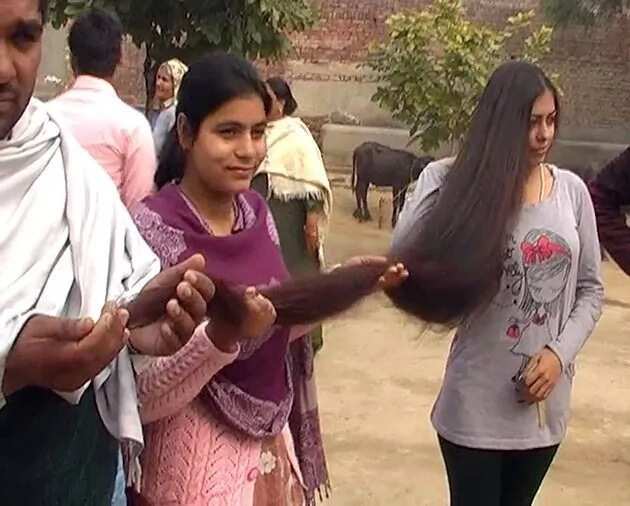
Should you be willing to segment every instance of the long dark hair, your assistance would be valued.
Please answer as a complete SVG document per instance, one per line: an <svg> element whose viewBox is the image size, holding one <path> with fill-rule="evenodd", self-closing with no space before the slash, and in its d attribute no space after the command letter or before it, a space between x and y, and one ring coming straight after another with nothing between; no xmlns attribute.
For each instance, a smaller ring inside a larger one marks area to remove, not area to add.
<svg viewBox="0 0 630 506"><path fill-rule="evenodd" d="M492 76L478 104L461 150L450 170L434 207L422 227L416 227L388 253L390 262L403 262L409 272L409 278L399 287L386 293L397 307L428 322L451 326L457 325L488 304L499 290L507 233L513 225L523 204L524 187L529 173L527 154L531 112L535 101L546 91L553 93L559 114L558 93L539 67L522 62L512 61L498 68ZM385 269L384 265L369 264L341 268L332 272L295 280L260 291L277 307L278 323L287 325L319 321L343 311L371 292ZM236 322L243 316L243 307L238 292L217 280L217 292L210 306L210 313L217 311Z"/></svg>
<svg viewBox="0 0 630 506"><path fill-rule="evenodd" d="M494 72L479 101L461 150L456 158L434 208L423 227L412 231L391 255L405 262L413 276L393 297L398 306L427 320L450 324L456 324L489 303L498 291L501 277L506 234L513 225L522 206L524 189L530 170L527 157L531 113L535 101L546 91L553 93L557 114L556 123L559 117L559 103L557 90L540 68L526 62L512 61L501 66Z"/></svg>
<svg viewBox="0 0 630 506"><path fill-rule="evenodd" d="M195 138L205 118L233 99L251 96L259 96L263 102L267 115L271 108L271 99L265 85L254 66L249 62L237 56L220 51L216 51L205 56L190 66L182 81L178 96L176 116L185 115ZM155 176L156 187L160 188L168 183L182 178L186 161L178 136L176 123L170 133L160 154L159 164Z"/></svg>
<svg viewBox="0 0 630 506"><path fill-rule="evenodd" d="M298 109L298 104L293 95L291 88L285 80L279 77L272 77L267 80L267 83L277 98L284 101L283 115L291 115Z"/></svg>

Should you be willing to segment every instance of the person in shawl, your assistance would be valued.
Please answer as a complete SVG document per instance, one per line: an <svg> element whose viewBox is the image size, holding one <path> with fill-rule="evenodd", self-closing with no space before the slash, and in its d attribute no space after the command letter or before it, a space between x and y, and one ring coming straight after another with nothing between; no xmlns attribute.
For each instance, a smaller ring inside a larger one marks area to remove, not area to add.
<svg viewBox="0 0 630 506"><path fill-rule="evenodd" d="M274 77L267 80L268 90L273 100L267 137L267 155L252 182L252 187L266 198L277 226L284 260L292 276L297 277L317 272L324 267L324 245L333 203L332 192L320 150L308 127L298 117L293 117L298 105L288 84L282 78ZM307 338L311 340L314 354L318 352L323 345L322 327L318 326Z"/></svg>
<svg viewBox="0 0 630 506"><path fill-rule="evenodd" d="M156 152L159 156L165 141L169 133L175 124L175 112L178 94L182 79L188 69L184 63L177 59L172 59L163 63L159 68L156 76L155 91L155 98L159 107L159 113L153 126L153 135Z"/></svg>
<svg viewBox="0 0 630 506"><path fill-rule="evenodd" d="M299 106L288 84L282 78L274 77L267 80L267 88L272 100L272 104L266 138L267 146L267 155L252 182L252 188L265 197L277 227L284 261L292 277L306 276L321 270L325 266L324 243L332 208L332 192L320 151L307 126L298 117L292 117ZM292 343L290 349L291 365L300 381L294 383L294 402L289 421L292 431L300 435L312 427L320 428L314 362L314 357L323 345L323 325L318 325L302 338ZM308 485L315 486L321 479L317 469L326 470L325 452L321 445L311 445L308 438L297 437L295 445L298 456L304 461L303 479Z"/></svg>
<svg viewBox="0 0 630 506"><path fill-rule="evenodd" d="M146 442L142 457L142 486L131 491L133 505L205 506L212 504L243 506L282 506L313 505L318 494L328 491L328 477L324 461L319 424L298 423L299 434L288 424L292 410L295 384L303 384L307 377L290 367L289 343L308 333L308 328L270 324L264 310L252 312L251 322L237 327L216 317L208 322L212 335L240 336L211 342L198 331L175 356L157 359L136 357L137 385ZM265 133L272 100L253 65L238 57L217 51L193 63L183 80L178 100L176 127L168 138L156 175L157 193L145 199L131 213L141 233L160 258L164 269L187 258L195 251L202 251L206 260L206 275L230 285L254 286L261 290L285 282L290 276L283 259L276 224L264 198L249 189L253 175L266 154ZM386 278L399 281L404 274L395 267ZM377 264L387 266L387 259L376 259ZM299 448L309 449L309 453L299 455Z"/></svg>
<svg viewBox="0 0 630 506"><path fill-rule="evenodd" d="M139 235L110 178L32 94L41 57L42 35L47 9L46 0L6 0L0 3L0 124L0 257L3 267L0 277L0 503L4 506L38 505L91 506L110 505L116 469L118 442L122 442L129 462L130 479L139 477L137 456L143 444L133 369L125 343L149 355L170 354L186 342L205 315L214 288L204 273L204 258L196 255L160 274L159 261Z"/></svg>

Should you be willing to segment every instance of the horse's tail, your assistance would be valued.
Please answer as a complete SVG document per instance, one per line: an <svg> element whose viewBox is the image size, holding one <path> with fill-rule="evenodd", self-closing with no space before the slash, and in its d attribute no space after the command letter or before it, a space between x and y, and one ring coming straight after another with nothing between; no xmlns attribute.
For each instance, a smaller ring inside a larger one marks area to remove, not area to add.
<svg viewBox="0 0 630 506"><path fill-rule="evenodd" d="M352 172L351 186L353 194L354 193L356 193L357 173L357 150L355 149L353 153L353 158L352 165L353 163Z"/></svg>

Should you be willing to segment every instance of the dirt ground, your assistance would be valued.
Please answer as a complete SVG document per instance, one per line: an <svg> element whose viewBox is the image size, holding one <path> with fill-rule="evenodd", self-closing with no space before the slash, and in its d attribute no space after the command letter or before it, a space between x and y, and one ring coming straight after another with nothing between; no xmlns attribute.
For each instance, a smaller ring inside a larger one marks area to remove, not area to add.
<svg viewBox="0 0 630 506"><path fill-rule="evenodd" d="M419 324L394 310L383 296L376 296L326 326L325 346L317 361L321 413L334 492L327 504L335 506L442 506L447 504L446 482L435 434L429 422L429 413L439 389L450 337L423 331ZM572 404L573 410L569 433L544 484L536 505L541 506L613 506L630 505L630 281L610 261L605 266L607 301L603 318L579 359ZM327 248L329 260L335 262L356 254L385 252L391 232L387 229L379 230L375 222L359 224L353 220L354 201L348 189L335 187L335 213ZM376 195L371 192L371 210L376 214Z"/></svg>

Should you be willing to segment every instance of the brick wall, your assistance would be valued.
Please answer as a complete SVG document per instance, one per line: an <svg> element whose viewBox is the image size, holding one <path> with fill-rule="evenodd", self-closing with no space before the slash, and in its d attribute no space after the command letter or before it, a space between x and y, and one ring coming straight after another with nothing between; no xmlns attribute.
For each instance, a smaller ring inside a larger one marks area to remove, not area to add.
<svg viewBox="0 0 630 506"><path fill-rule="evenodd" d="M573 132L572 137L623 142L630 133L630 126L626 126L630 117L630 40L627 22L611 21L606 27L586 31L581 28L558 30L554 36L553 51L547 63L561 73L564 96L564 126ZM356 64L362 62L370 44L381 39L385 32L385 20L391 13L428 5L431 0L314 0L320 9L320 20L314 30L293 36L296 52L292 59L268 69L261 65L264 73L284 73L290 80L312 83L332 81L347 82L360 82L366 80L365 72L357 71ZM527 10L538 6L539 0L465 0L470 17L492 24L501 23L510 15L519 10ZM119 74L118 85L123 95L138 102L143 102L142 53L129 47L126 52L125 65ZM369 103L369 94L363 98Z"/></svg>
<svg viewBox="0 0 630 506"><path fill-rule="evenodd" d="M431 0L314 0L318 6L321 15L317 26L310 31L293 37L299 59L314 62L324 61L355 62L363 60L370 44L383 38L386 33L385 21L391 14L402 11L423 8L431 4ZM465 0L469 17L488 23L502 23L508 16L520 10L536 9L538 0Z"/></svg>
<svg viewBox="0 0 630 506"><path fill-rule="evenodd" d="M144 51L139 49L129 41L123 47L123 58L122 63L117 70L114 84L119 94L128 102L136 106L144 106L145 102L144 64Z"/></svg>

